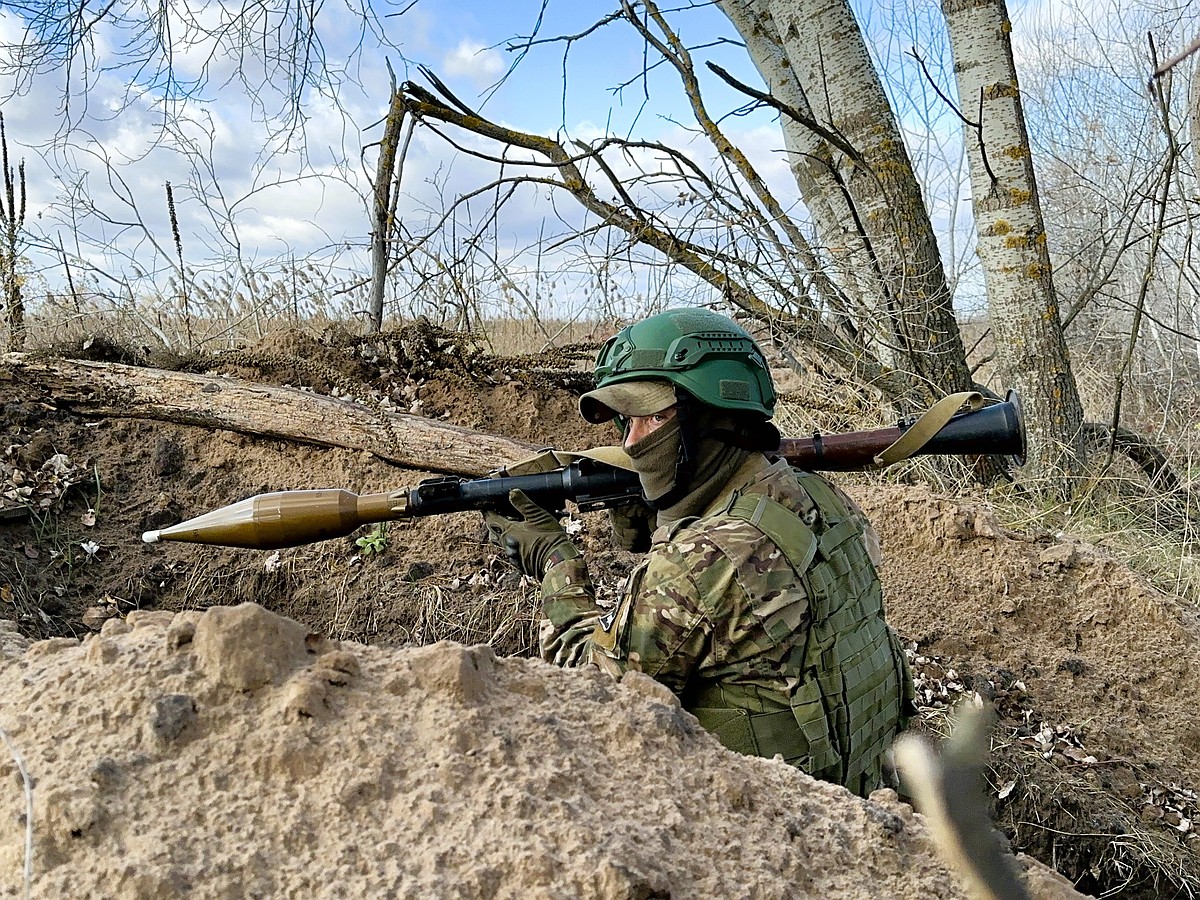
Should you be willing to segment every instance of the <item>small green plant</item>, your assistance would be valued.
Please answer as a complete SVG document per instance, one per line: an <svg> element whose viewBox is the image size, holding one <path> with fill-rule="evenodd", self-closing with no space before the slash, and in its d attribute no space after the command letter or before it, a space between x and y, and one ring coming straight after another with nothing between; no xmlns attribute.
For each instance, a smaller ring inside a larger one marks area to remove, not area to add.
<svg viewBox="0 0 1200 900"><path fill-rule="evenodd" d="M89 528L94 527L98 519L100 512L102 492L102 488L98 462L93 464L93 474L95 490L95 499L92 505L87 508L81 517L82 524Z"/></svg>
<svg viewBox="0 0 1200 900"><path fill-rule="evenodd" d="M368 533L357 538L355 542L364 556L381 553L387 546L389 530L389 523L385 521L376 524Z"/></svg>

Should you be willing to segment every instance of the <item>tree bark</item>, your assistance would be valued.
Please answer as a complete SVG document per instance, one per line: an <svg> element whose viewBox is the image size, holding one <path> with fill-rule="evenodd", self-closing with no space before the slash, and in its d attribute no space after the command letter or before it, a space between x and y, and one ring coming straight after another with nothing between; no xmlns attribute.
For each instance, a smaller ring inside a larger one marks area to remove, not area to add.
<svg viewBox="0 0 1200 900"><path fill-rule="evenodd" d="M976 129L968 128L966 136L979 255L983 268L998 363L1006 384L1020 391L1025 403L1029 454L1021 479L1031 484L1042 482L1059 493L1069 492L1067 479L1081 471L1083 456L1082 426L1083 413L1071 367L1057 301L1010 40L1011 25L1004 0L942 0L951 41L959 96L965 118L979 120Z"/></svg>
<svg viewBox="0 0 1200 900"><path fill-rule="evenodd" d="M0 363L0 382L20 383L23 394L53 407L87 415L147 419L237 432L251 436L329 447L367 451L387 462L424 471L476 477L536 452L534 445L414 416L370 408L365 405L290 388L270 386L221 376L199 375L125 365L75 360L34 359L23 354L7 354Z"/></svg>
<svg viewBox="0 0 1200 900"><path fill-rule="evenodd" d="M1200 64L1195 64L1190 81L1189 104L1189 132L1193 165L1200 169Z"/></svg>
<svg viewBox="0 0 1200 900"><path fill-rule="evenodd" d="M0 248L0 270L5 308L5 321L7 328L7 350L18 351L24 348L26 335L25 308L22 293L22 281L18 272L19 256L19 236L24 224L27 200L24 162L22 161L15 172L9 163L8 147L3 115L0 113L0 163L4 184L4 193L0 200L0 223L3 227L3 239Z"/></svg>
<svg viewBox="0 0 1200 900"><path fill-rule="evenodd" d="M390 255L390 241L394 229L395 209L393 182L397 179L396 164L401 132L405 119L404 97L393 82L391 97L378 159L373 194L373 228L371 234L371 284L369 313L373 331L377 333L382 330L386 282Z"/></svg>
<svg viewBox="0 0 1200 900"><path fill-rule="evenodd" d="M828 144L815 131L802 125L795 117L782 115L780 122L789 168L816 226L827 258L835 271L842 290L860 304L864 301L864 290L852 261L867 255L861 236L853 227L853 217L848 198L838 186ZM769 0L718 0L717 4L745 41L747 51L768 89L770 95L796 113L813 118L808 100L783 47L779 33L771 16Z"/></svg>
<svg viewBox="0 0 1200 900"><path fill-rule="evenodd" d="M875 336L871 348L889 364L910 374L913 406L923 406L949 392L970 389L972 382L936 239L905 145L847 0L724 0L719 4L744 39L752 58L773 92L815 123L815 128L784 117L785 140L802 194L847 284L847 292L865 304L856 325Z"/></svg>

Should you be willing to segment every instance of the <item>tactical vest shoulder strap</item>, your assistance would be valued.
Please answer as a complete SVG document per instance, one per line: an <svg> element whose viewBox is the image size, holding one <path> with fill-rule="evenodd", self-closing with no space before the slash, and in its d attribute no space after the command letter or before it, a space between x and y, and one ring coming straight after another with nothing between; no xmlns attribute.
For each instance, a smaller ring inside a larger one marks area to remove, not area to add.
<svg viewBox="0 0 1200 900"><path fill-rule="evenodd" d="M849 516L849 510L839 494L827 480L816 474L797 469L793 470L803 490L808 494L827 520L838 521Z"/></svg>
<svg viewBox="0 0 1200 900"><path fill-rule="evenodd" d="M689 527L697 521L697 517L693 516L674 521L663 527L666 528L665 535L665 540L669 541L673 541L680 532Z"/></svg>
<svg viewBox="0 0 1200 900"><path fill-rule="evenodd" d="M810 528L792 510L762 493L746 493L734 498L726 514L747 522L763 532L776 545L799 575L803 575L812 561L818 549L818 540Z"/></svg>

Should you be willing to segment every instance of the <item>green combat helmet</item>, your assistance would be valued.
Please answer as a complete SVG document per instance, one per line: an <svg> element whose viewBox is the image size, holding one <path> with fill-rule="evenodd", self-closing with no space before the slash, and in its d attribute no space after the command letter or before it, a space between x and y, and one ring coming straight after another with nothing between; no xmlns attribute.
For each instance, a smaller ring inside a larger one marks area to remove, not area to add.
<svg viewBox="0 0 1200 900"><path fill-rule="evenodd" d="M765 358L753 338L730 318L708 310L690 308L669 310L628 326L606 342L598 354L595 368L596 390L581 397L580 410L586 420L597 424L612 419L617 413L604 402L612 387L630 382L660 381L684 390L699 402L720 409L758 414L767 420L773 416L776 396Z"/></svg>

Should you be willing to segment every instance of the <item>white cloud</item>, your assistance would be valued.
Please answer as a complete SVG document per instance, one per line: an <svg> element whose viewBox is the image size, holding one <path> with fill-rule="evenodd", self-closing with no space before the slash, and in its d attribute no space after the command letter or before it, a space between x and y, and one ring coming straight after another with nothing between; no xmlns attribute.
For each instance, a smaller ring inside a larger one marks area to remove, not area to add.
<svg viewBox="0 0 1200 900"><path fill-rule="evenodd" d="M234 75L243 61L250 81L267 76L261 61L235 59L211 42L176 49L181 75L214 77L205 96L170 108L180 115L166 145L160 146L163 106L116 53L124 36L98 28L95 55L106 67L93 72L87 96L71 95L71 113L84 129L70 135L74 150L39 153L63 126L61 72L36 79L27 94L5 100L4 113L13 153L29 160L30 225L52 236L78 229L82 255L116 277L133 267L162 274L175 260L163 182L172 184L187 265L210 271L226 265L235 233L245 260L258 262L312 254L330 266L362 274L370 223L365 207L388 98L387 57L399 78L414 77L416 62L427 61L468 103L483 105L485 114L514 128L593 141L615 133L672 146L707 173L715 164L712 146L672 120L688 121L686 101L673 74L662 68L613 95L611 85L639 71L642 59L637 35L612 28L600 43L572 50L569 91L562 85L560 48L531 53L500 92L485 104L468 93L494 84L508 69L504 48L459 36L478 33L493 41L533 20L540 3L508 5L471 3L439 16L420 15L420 6L363 34L354 15L323 17L322 42L334 89L307 93L302 140L284 141L270 116L293 85L281 80L248 92ZM566 297L576 282L584 286L610 252L612 270L639 251L624 252L621 235L577 241L538 254L529 248L567 232L588 218L575 201L542 185L526 185L491 219L500 187L475 198L456 211L461 227L430 251L452 260L463 248L448 243L489 222L489 254L533 295L561 272L567 273L553 290ZM457 151L428 127L417 128L405 161L399 219L411 234L441 216L454 201L502 176L497 164ZM796 209L797 196L774 115L765 112L722 121L731 139L744 150L787 209ZM674 172L658 151L645 149L605 156L620 176L649 175L632 190L667 215L700 217L701 213L671 205L674 184L660 174ZM119 229L62 201L54 174L65 158L82 177L95 204L114 220L129 221L131 200L146 228ZM0 10L0 43L20 43L24 22ZM547 168L525 169L517 161L534 155L510 151L503 176L552 175ZM494 156L495 144L445 126L455 143ZM745 102L713 82L707 93L715 111ZM125 183L126 199L110 188L99 157L110 157ZM618 200L593 165L588 170L605 199ZM204 25L230 4L223 0L205 5ZM204 158L196 164L173 141L198 148ZM568 33L576 26L569 22L545 32ZM739 72L731 50L722 63ZM13 82L0 75L0 98ZM158 255L147 236L165 250Z"/></svg>
<svg viewBox="0 0 1200 900"><path fill-rule="evenodd" d="M480 42L464 39L452 51L444 56L441 65L441 70L445 75L469 79L477 87L481 89L488 87L501 75L505 67L503 58L495 49L489 48Z"/></svg>

